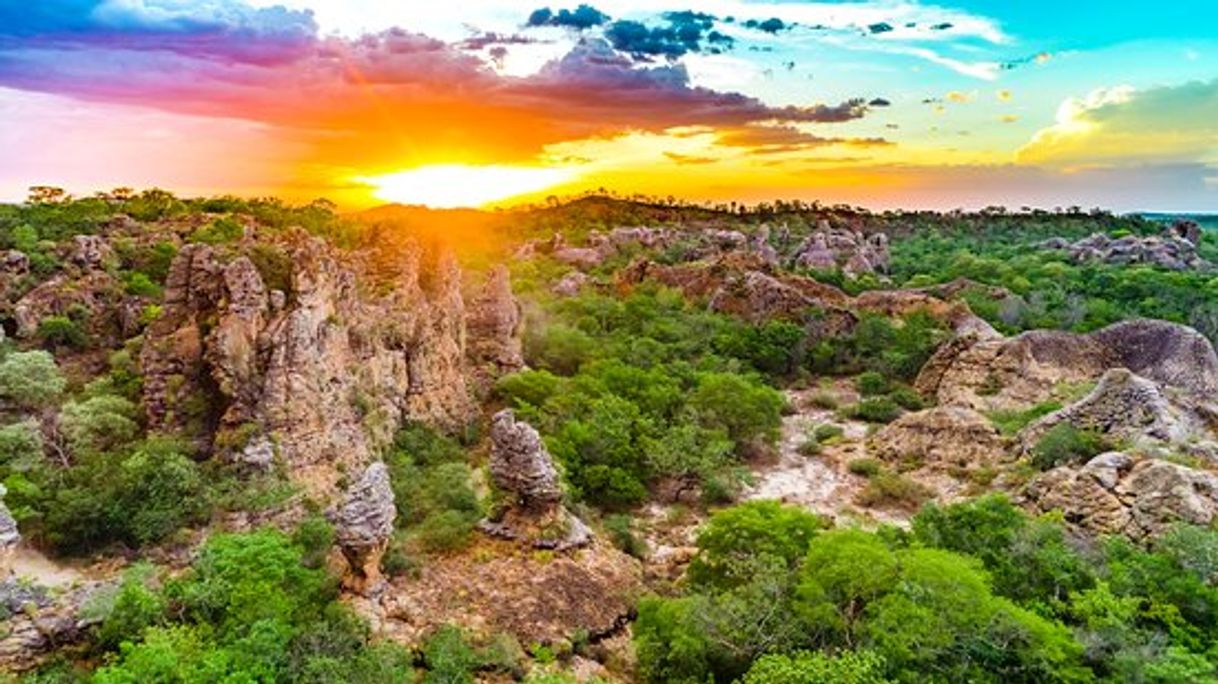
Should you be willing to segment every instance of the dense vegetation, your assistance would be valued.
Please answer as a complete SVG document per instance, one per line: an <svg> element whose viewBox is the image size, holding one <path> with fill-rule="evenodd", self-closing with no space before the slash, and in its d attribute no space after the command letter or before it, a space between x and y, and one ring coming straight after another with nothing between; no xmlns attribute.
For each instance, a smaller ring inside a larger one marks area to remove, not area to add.
<svg viewBox="0 0 1218 684"><path fill-rule="evenodd" d="M1212 567L1218 532L1182 525L1144 549L1118 537L1088 545L1068 537L1060 520L1028 518L1003 498L993 496L942 508L930 505L914 518L911 532L884 527L873 533L854 529L826 530L815 516L771 502L746 503L713 516L698 538L699 553L689 571L686 596L649 599L641 603L635 630L640 666L649 682L743 681L756 683L857 681L862 682L1216 682L1213 646L1218 638L1218 572Z"/></svg>

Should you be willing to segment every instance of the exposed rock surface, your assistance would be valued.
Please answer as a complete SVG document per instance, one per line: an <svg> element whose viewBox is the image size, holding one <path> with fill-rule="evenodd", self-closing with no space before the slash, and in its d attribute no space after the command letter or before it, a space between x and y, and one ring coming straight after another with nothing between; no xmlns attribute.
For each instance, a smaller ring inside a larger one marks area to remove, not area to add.
<svg viewBox="0 0 1218 684"><path fill-rule="evenodd" d="M1068 423L1078 428L1096 431L1114 441L1127 441L1133 444L1158 443L1188 447L1200 439L1209 439L1205 420L1183 401L1173 401L1160 386L1123 368L1115 368L1106 372L1096 387L1082 399L1036 421L1022 430L1019 438L1025 450L1031 449L1045 433L1061 423Z"/></svg>
<svg viewBox="0 0 1218 684"><path fill-rule="evenodd" d="M1042 249L1066 252L1071 260L1078 262L1096 262L1110 264L1150 264L1173 270L1210 270L1214 266L1197 254L1197 246L1200 240L1200 228L1196 223L1189 221L1179 221L1165 228L1161 236L1141 236L1129 235L1115 239L1100 232L1072 243L1063 238L1054 238L1038 244Z"/></svg>
<svg viewBox="0 0 1218 684"><path fill-rule="evenodd" d="M792 266L816 270L827 270L840 269L848 275L855 276L872 273L887 273L890 259L887 235L880 233L867 234L849 229L831 227L828 221L822 220L815 231L806 238L792 256Z"/></svg>
<svg viewBox="0 0 1218 684"><path fill-rule="evenodd" d="M535 553L520 553L505 542L484 538L475 547L463 552L432 558L421 568L417 577L398 577L377 600L355 599L355 608L369 618L378 634L402 643L416 644L440 625L455 624L474 633L485 635L507 632L523 644L553 644L584 632L594 639L623 629L639 596L644 592L640 562L601 541L572 553L551 556Z"/></svg>
<svg viewBox="0 0 1218 684"><path fill-rule="evenodd" d="M589 528L562 505L562 491L557 470L537 431L530 425L516 419L511 409L505 409L493 415L491 429L491 452L489 468L496 486L510 498L506 508L479 525L485 533L502 538L525 541L536 547L563 550L584 546L592 540Z"/></svg>
<svg viewBox="0 0 1218 684"><path fill-rule="evenodd" d="M941 406L906 414L881 429L873 438L872 449L878 457L891 461L913 460L932 470L962 472L984 466L991 466L1003 459L1005 447L1002 437L985 416L967 407L955 406Z"/></svg>
<svg viewBox="0 0 1218 684"><path fill-rule="evenodd" d="M335 527L336 540L349 565L349 571L344 578L344 585L355 592L364 593L377 589L383 581L380 571L380 562L393 531L396 509L388 471L383 462L377 462L370 465L347 491L343 500L329 515Z"/></svg>
<svg viewBox="0 0 1218 684"><path fill-rule="evenodd" d="M492 268L482 289L472 300L467 317L467 355L478 382L484 385L501 375L519 370L524 366L521 333L522 318L520 305L513 296L509 273L505 266L499 265Z"/></svg>
<svg viewBox="0 0 1218 684"><path fill-rule="evenodd" d="M965 336L941 346L919 375L915 387L941 404L958 404L984 410L1025 408L1052 397L1057 385L1097 381L1109 368L1125 368L1154 382L1199 396L1211 396L1218 391L1218 357L1209 341L1189 327L1163 321L1133 320L1118 323L1088 335L1054 331L1032 331L1010 338L985 339L978 336Z"/></svg>
<svg viewBox="0 0 1218 684"><path fill-rule="evenodd" d="M4 486L0 484L0 579L6 578L10 570L10 559L21 539L17 523L4 502L6 491Z"/></svg>
<svg viewBox="0 0 1218 684"><path fill-rule="evenodd" d="M1218 512L1218 475L1159 460L1138 460L1120 452L1110 452L1096 457L1081 467L1060 467L1042 474L1029 483L1022 495L1025 503L1037 511L1061 510L1067 522L1093 534L1122 534L1138 539L1161 533L1177 521L1206 526L1210 525Z"/></svg>
<svg viewBox="0 0 1218 684"><path fill-rule="evenodd" d="M563 276L552 288L552 292L560 296L569 297L579 294L582 290L591 280L589 276L579 271L573 271Z"/></svg>
<svg viewBox="0 0 1218 684"><path fill-rule="evenodd" d="M11 673L25 672L34 669L57 649L83 640L89 628L95 621L81 614L81 608L100 586L95 583L75 587L64 593L53 596L46 590L14 577L0 578L0 634L0 672Z"/></svg>
<svg viewBox="0 0 1218 684"><path fill-rule="evenodd" d="M141 361L146 376L144 400L150 428L190 429L207 448L212 432L255 426L257 435L272 435L288 473L310 493L326 498L336 493L340 467L359 473L402 420L419 420L446 427L462 426L476 414L468 386L466 315L458 267L449 253L412 243L388 244L373 253L345 253L302 233L292 233L279 245L291 263L290 292L269 291L251 260L239 255L228 261L208 245L186 245L171 265L162 315L147 330ZM493 278L479 303L486 305L474 318L480 339L470 347L478 358L513 365L518 317L503 278Z"/></svg>

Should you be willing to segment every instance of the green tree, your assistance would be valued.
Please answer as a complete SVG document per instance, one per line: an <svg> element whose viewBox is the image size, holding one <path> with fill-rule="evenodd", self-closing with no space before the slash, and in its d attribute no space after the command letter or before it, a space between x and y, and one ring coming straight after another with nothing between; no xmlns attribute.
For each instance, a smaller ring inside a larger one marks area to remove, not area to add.
<svg viewBox="0 0 1218 684"><path fill-rule="evenodd" d="M0 360L0 399L10 402L20 408L33 409L44 407L55 402L63 391L66 383L50 353L39 350L35 351L10 353Z"/></svg>

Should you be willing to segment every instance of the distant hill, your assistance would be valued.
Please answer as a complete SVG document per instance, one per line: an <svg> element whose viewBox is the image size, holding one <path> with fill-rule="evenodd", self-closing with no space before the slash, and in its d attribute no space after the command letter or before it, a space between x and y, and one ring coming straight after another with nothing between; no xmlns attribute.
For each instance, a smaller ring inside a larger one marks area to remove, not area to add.
<svg viewBox="0 0 1218 684"><path fill-rule="evenodd" d="M1218 230L1218 214L1201 214L1146 212L1138 215L1149 220L1165 222L1181 219L1191 220L1196 222L1204 228Z"/></svg>

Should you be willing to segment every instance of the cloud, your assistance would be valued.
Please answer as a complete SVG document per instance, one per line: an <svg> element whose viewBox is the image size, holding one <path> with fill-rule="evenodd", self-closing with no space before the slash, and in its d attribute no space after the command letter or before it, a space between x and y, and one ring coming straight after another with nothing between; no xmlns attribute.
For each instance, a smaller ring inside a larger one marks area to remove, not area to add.
<svg viewBox="0 0 1218 684"><path fill-rule="evenodd" d="M1218 109L1218 80L1139 91L1127 86L1095 90L1084 98L1068 98L1059 108L1055 124L1041 130L1016 154L1019 162L1071 167L1210 162L1218 161L1218 117L1213 116Z"/></svg>
<svg viewBox="0 0 1218 684"><path fill-rule="evenodd" d="M749 124L747 125L720 129L715 132L715 145L730 147L747 148L751 154L772 154L803 151L814 148L835 145L844 145L856 147L875 147L891 145L893 143L881 138L857 138L825 137L810 133L790 125L771 125Z"/></svg>
<svg viewBox="0 0 1218 684"><path fill-rule="evenodd" d="M532 12L527 19L526 26L531 27L553 26L571 28L577 30L586 30L606 23L611 18L606 14L588 4L581 4L574 10L561 9L555 13L547 7L538 9Z"/></svg>

